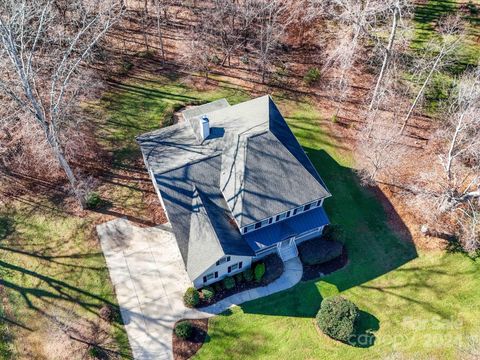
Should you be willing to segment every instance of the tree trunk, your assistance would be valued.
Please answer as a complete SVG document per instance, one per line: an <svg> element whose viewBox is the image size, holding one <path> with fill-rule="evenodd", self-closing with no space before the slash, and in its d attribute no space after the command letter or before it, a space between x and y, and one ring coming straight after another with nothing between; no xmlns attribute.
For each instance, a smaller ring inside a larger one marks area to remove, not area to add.
<svg viewBox="0 0 480 360"><path fill-rule="evenodd" d="M390 60L391 56L392 49L396 33L397 28L398 18L399 12L397 7L395 7L393 13L393 18L391 31L389 40L381 70L378 78L376 84L374 92L369 107L369 111L371 111L377 97L383 78L385 74L385 71Z"/></svg>
<svg viewBox="0 0 480 360"><path fill-rule="evenodd" d="M434 72L436 69L440 61L443 56L443 52L444 48L442 48L442 49L431 69L421 88L418 93L407 114L403 122L402 126L400 130L400 134L403 134L403 132L410 118L413 111L421 97Z"/></svg>
<svg viewBox="0 0 480 360"><path fill-rule="evenodd" d="M65 157L62 147L61 147L55 131L48 126L44 128L47 141L51 147L61 167L65 173L73 191L75 196L83 210L86 207L85 198L79 188L78 181L74 174L72 169Z"/></svg>
<svg viewBox="0 0 480 360"><path fill-rule="evenodd" d="M162 60L162 63L164 63L166 59L165 54L163 38L162 30L161 29L160 14L160 10L158 7L158 1L157 3L157 29L159 40L160 47Z"/></svg>

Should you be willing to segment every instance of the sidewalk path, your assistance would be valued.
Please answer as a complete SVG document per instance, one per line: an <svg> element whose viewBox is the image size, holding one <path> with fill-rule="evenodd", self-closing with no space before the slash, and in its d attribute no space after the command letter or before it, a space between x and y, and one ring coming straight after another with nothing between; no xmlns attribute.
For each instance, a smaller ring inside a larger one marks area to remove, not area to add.
<svg viewBox="0 0 480 360"><path fill-rule="evenodd" d="M197 319L214 316L223 312L232 306L263 297L290 288L300 281L303 271L302 265L298 257L285 262L285 270L279 279L266 286L247 290L224 299L215 304L198 310L186 308L183 303L183 293L191 284L187 274L173 233L169 224L148 228L140 228L125 219L117 219L97 226L97 231L109 270L111 280L114 285L122 317L135 360L173 360L172 341L172 333L175 322L184 318Z"/></svg>

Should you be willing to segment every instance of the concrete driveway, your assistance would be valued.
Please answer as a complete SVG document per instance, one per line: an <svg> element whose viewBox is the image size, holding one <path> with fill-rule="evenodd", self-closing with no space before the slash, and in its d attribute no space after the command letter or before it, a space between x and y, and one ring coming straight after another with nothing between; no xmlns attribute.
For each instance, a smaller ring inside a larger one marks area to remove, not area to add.
<svg viewBox="0 0 480 360"><path fill-rule="evenodd" d="M124 219L118 219L97 226L97 231L115 289L120 309L135 360L154 360L173 359L172 342L173 329L175 322L184 318L191 319L210 317L221 313L230 307L288 289L298 283L302 279L303 268L298 256L284 263L284 272L278 279L266 286L254 288L231 296L200 310L186 308L183 303L183 295L186 289L192 285L185 270L175 238L168 224L151 228L141 228Z"/></svg>
<svg viewBox="0 0 480 360"><path fill-rule="evenodd" d="M97 230L119 303L122 316L135 359L171 359L172 349L172 330L175 322L184 317L186 309L183 304L182 297L185 290L191 283L187 275L173 234L170 227L166 225L150 228L144 228L136 227L126 219L118 219L97 226Z"/></svg>

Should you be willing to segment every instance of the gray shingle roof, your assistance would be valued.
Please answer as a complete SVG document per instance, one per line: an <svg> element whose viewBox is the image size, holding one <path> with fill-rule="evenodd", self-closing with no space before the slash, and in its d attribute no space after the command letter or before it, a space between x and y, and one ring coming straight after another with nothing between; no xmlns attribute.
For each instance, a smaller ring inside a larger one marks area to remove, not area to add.
<svg viewBox="0 0 480 360"><path fill-rule="evenodd" d="M147 166L152 173L161 194L188 272L192 280L215 262L222 254L251 256L253 251L239 231L235 221L242 226L271 216L311 201L329 196L329 192L270 97L266 96L231 106L224 99L184 111L184 122L137 137ZM201 143L191 126L204 114L208 116L210 124L210 136Z"/></svg>

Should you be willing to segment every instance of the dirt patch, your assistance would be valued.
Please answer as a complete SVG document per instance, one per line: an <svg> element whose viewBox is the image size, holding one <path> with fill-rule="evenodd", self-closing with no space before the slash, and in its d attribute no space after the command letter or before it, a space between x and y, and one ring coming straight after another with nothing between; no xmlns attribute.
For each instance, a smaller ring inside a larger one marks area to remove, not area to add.
<svg viewBox="0 0 480 360"><path fill-rule="evenodd" d="M314 280L334 272L344 267L348 263L348 259L346 247L343 246L341 255L331 260L321 264L313 265L309 265L303 264L303 272L302 281L307 281Z"/></svg>
<svg viewBox="0 0 480 360"><path fill-rule="evenodd" d="M173 332L173 351L175 360L184 360L189 359L198 352L198 351L202 346L206 338L208 329L208 319L198 319L194 320L188 320L193 326L193 332L192 336L188 339L182 339Z"/></svg>

